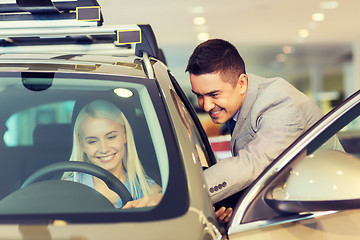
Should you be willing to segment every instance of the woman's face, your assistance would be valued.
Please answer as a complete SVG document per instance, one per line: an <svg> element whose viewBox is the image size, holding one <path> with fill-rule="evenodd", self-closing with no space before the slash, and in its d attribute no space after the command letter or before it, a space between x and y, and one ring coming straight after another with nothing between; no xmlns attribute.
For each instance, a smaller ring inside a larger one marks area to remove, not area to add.
<svg viewBox="0 0 360 240"><path fill-rule="evenodd" d="M99 166L109 171L114 174L121 173L123 169L122 162L125 152L126 143L126 139L125 130L123 126L113 120L101 118L88 117L83 120L80 129L80 139L83 152L87 155L88 159L94 164Z"/></svg>

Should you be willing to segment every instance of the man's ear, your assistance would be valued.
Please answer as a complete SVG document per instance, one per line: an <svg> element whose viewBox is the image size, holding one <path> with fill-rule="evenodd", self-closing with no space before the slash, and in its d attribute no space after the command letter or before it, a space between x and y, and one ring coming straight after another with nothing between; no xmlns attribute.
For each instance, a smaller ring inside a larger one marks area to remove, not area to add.
<svg viewBox="0 0 360 240"><path fill-rule="evenodd" d="M240 92L241 94L245 94L247 89L247 75L243 73L239 76L238 80L237 84L238 84L240 88Z"/></svg>

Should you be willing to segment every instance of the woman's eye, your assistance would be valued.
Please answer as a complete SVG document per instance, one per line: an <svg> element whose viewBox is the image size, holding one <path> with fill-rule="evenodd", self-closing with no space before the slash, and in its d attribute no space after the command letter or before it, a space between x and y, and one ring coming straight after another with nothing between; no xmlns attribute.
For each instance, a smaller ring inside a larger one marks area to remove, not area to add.
<svg viewBox="0 0 360 240"><path fill-rule="evenodd" d="M94 140L90 140L86 141L88 143L86 144L92 145L90 144L95 144L97 142Z"/></svg>
<svg viewBox="0 0 360 240"><path fill-rule="evenodd" d="M109 138L111 140L116 138L118 136L116 135L112 135L108 136L108 140Z"/></svg>

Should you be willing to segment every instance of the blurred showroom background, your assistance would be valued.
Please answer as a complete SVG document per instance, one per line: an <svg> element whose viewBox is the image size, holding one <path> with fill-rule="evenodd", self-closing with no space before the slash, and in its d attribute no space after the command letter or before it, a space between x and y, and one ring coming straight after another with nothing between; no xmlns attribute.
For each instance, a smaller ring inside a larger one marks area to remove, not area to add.
<svg viewBox="0 0 360 240"><path fill-rule="evenodd" d="M268 77L278 76L283 77L312 98L320 106L324 113L328 112L342 100L357 90L360 85L360 29L358 25L360 21L360 0L340 0L336 1L326 0L215 0L142 0L132 1L98 0L102 8L105 25L120 24L147 23L151 24L156 35L159 46L163 49L169 68L194 104L197 108L195 96L191 92L188 74L184 72L189 57L196 46L201 42L210 38L222 38L231 42L235 45L244 59L248 72ZM207 115L198 113L210 137L218 134L217 128L211 125L211 121Z"/></svg>

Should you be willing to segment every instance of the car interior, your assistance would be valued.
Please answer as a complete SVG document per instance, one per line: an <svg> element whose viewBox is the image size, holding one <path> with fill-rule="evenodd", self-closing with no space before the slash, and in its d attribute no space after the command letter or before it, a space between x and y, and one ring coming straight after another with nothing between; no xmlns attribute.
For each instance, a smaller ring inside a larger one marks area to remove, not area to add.
<svg viewBox="0 0 360 240"><path fill-rule="evenodd" d="M134 94L131 98L120 98L111 90L92 91L84 90L53 90L49 89L41 92L34 92L15 84L7 86L0 94L1 130L2 138L0 150L0 200L19 189L27 178L36 171L50 164L69 160L72 147L72 128L77 115L81 108L88 103L96 99L102 99L112 102L122 110L132 127L139 157L148 176L161 186L162 181L157 158L154 148L148 125L143 112L141 103L136 89L131 89ZM63 173L54 174L51 179L60 179Z"/></svg>

